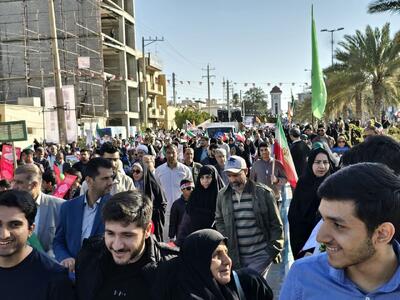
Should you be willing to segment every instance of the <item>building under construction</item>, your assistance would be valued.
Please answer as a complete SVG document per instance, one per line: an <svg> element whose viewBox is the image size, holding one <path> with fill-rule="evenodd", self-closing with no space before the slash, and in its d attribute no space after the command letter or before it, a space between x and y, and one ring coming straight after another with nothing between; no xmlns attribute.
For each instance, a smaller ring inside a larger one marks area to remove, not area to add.
<svg viewBox="0 0 400 300"><path fill-rule="evenodd" d="M139 125L139 106L137 60L135 48L135 31L134 0L54 0L62 81L62 85L73 85L75 89L75 97L77 116L81 124L91 122L104 122L107 118L107 125L122 126L126 127ZM19 97L41 97L43 106L43 88L55 86L50 31L48 0L0 0L0 103L15 104Z"/></svg>

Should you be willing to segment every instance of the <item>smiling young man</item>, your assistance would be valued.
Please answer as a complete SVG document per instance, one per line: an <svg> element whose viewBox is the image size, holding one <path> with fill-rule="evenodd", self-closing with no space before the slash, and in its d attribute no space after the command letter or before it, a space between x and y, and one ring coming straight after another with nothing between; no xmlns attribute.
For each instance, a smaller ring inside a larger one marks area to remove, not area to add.
<svg viewBox="0 0 400 300"><path fill-rule="evenodd" d="M49 258L49 257L27 245L27 241L34 231L34 222L37 209L35 202L31 195L28 192L22 191L11 190L0 193L0 272L1 300L28 299L32 300L69 299L74 299L72 285L68 278L67 270Z"/></svg>
<svg viewBox="0 0 400 300"><path fill-rule="evenodd" d="M394 238L396 230L400 230L400 179L386 165L375 163L360 163L345 168L330 176L320 187L318 192L322 199L319 209L323 222L317 236L317 241L326 245L326 253L298 260L293 265L286 279L279 298L283 300L299 299L400 299L400 245Z"/></svg>
<svg viewBox="0 0 400 300"><path fill-rule="evenodd" d="M138 191L128 191L116 194L104 205L102 214L105 225L105 238L98 236L85 241L76 261L76 286L78 299L92 300L133 299L150 299L152 290L153 280L155 276L155 268L158 262L166 260L178 253L164 245L159 244L151 234L152 201Z"/></svg>

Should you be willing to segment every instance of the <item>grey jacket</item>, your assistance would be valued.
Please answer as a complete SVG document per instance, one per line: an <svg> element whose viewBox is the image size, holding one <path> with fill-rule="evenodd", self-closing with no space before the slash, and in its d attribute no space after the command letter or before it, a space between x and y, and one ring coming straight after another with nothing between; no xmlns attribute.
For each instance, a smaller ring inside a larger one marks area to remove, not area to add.
<svg viewBox="0 0 400 300"><path fill-rule="evenodd" d="M283 227L279 212L275 201L272 190L263 184L248 180L248 183L253 194L253 208L256 219L257 226L261 229L264 234L267 245L266 251L271 258L275 260L280 252L282 251L284 242L283 231ZM228 238L227 244L230 256L232 260L234 269L241 268L240 262L238 242L236 232L232 199L233 191L229 184L219 192L217 197L216 216L216 227L219 232Z"/></svg>
<svg viewBox="0 0 400 300"><path fill-rule="evenodd" d="M41 200L39 208L40 214L38 228L37 232L38 238L45 252L52 256L52 246L53 240L55 235L56 227L59 221L60 209L61 205L65 200L41 193Z"/></svg>

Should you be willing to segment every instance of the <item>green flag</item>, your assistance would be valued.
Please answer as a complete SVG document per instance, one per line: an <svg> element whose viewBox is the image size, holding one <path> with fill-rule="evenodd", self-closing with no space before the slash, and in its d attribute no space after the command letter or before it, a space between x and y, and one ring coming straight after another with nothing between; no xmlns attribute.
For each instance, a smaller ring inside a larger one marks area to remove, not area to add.
<svg viewBox="0 0 400 300"><path fill-rule="evenodd" d="M316 28L313 13L313 6L312 8L312 113L316 118L321 119L324 113L327 100L327 93L324 80L322 71L319 62L317 41Z"/></svg>
<svg viewBox="0 0 400 300"><path fill-rule="evenodd" d="M39 251L44 252L44 250L36 234L34 233L32 233L32 234L28 239L27 243L33 248Z"/></svg>

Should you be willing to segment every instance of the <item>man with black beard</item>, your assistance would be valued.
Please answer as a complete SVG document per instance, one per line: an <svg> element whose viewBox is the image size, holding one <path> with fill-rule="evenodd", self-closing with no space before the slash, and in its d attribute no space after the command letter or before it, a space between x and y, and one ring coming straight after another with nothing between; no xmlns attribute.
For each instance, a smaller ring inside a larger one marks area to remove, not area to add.
<svg viewBox="0 0 400 300"><path fill-rule="evenodd" d="M165 245L157 242L151 233L152 203L150 199L137 191L128 191L115 194L103 207L102 215L105 226L105 237L93 237L85 241L76 261L76 287L78 299L92 300L133 299L150 299L157 264L174 256L178 252Z"/></svg>

